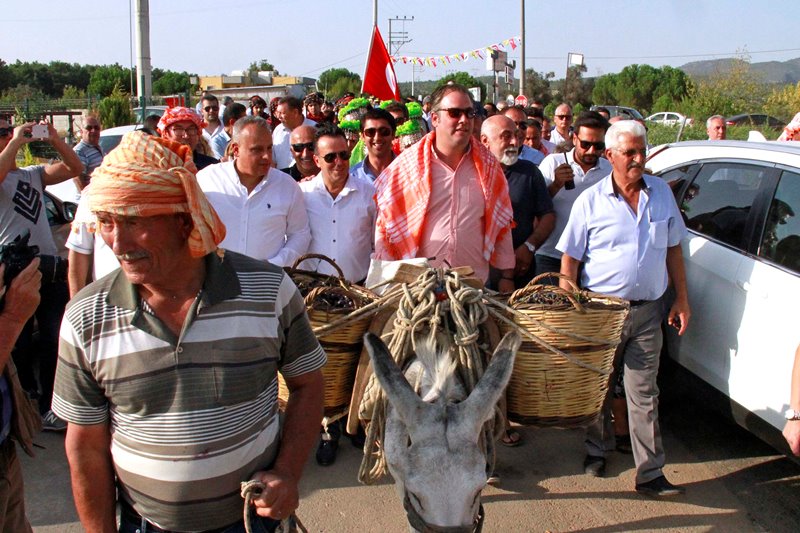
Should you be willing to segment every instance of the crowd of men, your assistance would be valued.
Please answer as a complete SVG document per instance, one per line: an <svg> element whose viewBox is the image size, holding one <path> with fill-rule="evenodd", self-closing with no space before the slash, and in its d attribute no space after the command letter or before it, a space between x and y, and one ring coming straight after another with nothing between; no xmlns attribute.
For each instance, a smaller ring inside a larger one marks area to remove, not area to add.
<svg viewBox="0 0 800 533"><path fill-rule="evenodd" d="M475 103L467 88L449 83L417 104L363 102L351 97L334 106L315 94L306 98L250 99L247 106L205 92L196 108L168 108L153 130L131 132L107 155L99 146L100 123L94 116L84 118L81 142L72 150L48 124L48 137L61 162L17 169L16 154L31 138L32 122L13 127L0 119L0 245L27 231L42 254L54 255L57 250L42 210L43 187L73 178L80 205L68 240L69 260L65 278L41 280L33 264L16 277L7 291L2 319L0 398L4 407L24 389L36 394L46 429L64 430L76 505L84 527L93 531L115 531L115 504L120 503L122 526L149 531L221 530L241 521L239 482L254 478L264 484L253 515L270 532L299 505L297 486L307 456L318 441L316 459L322 466L334 463L341 431L335 424L321 432L323 352L311 331L299 293L281 267L293 267L306 253L332 257L350 282L363 283L373 260L426 259L431 266L467 266L490 288L508 294L542 273L556 272L590 290L628 299L632 308L616 355L610 390L599 421L587 429L584 471L602 477L608 452L616 449L633 453L636 491L659 498L685 492L665 479L656 387L663 318L684 334L690 313L680 243L687 230L667 184L645 173L646 128L634 120L610 121L602 109L574 116L568 103L557 105L552 129L539 101L529 108ZM0 500L15 498L16 515L6 514L6 523L25 524L19 468L8 435L12 428L18 441L29 447L31 435L12 427L12 412L3 408L0 451L9 460ZM290 394L282 426L278 417L276 370L284 375ZM725 138L725 121L712 116L707 123L710 138ZM333 274L330 264L307 258L300 268ZM521 435L507 427L502 444L518 445ZM37 318L41 347L31 348L33 314ZM15 403L13 418L33 416Z"/></svg>

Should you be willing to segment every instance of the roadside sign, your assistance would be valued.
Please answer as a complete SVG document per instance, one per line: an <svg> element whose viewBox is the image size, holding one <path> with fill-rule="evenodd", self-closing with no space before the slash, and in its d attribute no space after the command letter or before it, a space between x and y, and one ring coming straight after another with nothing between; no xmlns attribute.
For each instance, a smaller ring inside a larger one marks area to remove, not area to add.
<svg viewBox="0 0 800 533"><path fill-rule="evenodd" d="M517 105L524 107L528 107L528 98L524 95L519 95L515 98L514 103Z"/></svg>

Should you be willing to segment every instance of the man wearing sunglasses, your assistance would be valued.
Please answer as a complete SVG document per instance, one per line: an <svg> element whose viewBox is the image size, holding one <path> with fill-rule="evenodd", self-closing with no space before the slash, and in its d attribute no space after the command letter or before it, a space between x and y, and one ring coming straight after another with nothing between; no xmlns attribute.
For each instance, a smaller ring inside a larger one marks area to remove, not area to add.
<svg viewBox="0 0 800 533"><path fill-rule="evenodd" d="M272 132L266 120L256 116L244 116L234 124L232 142L233 160L210 166L197 173L197 181L226 227L227 233L225 239L220 243L221 247L284 267L293 265L297 258L306 253L311 237L303 195L296 182L288 175L273 167Z"/></svg>
<svg viewBox="0 0 800 533"><path fill-rule="evenodd" d="M351 174L355 175L370 182L374 182L383 170L388 167L395 157L392 147L396 131L396 122L394 116L386 110L378 108L372 108L361 118L361 139L367 151L367 157L352 167Z"/></svg>
<svg viewBox="0 0 800 533"><path fill-rule="evenodd" d="M58 253L49 225L43 200L43 191L46 186L59 183L81 174L85 169L80 157L59 136L52 124L47 124L48 137L41 139L32 138L33 121L13 128L6 120L0 120L0 245L8 244L20 235L30 231L29 244L37 246L41 255L54 255ZM28 323L17 341L13 356L24 388L35 394L41 386L41 394L39 398L40 410L44 415L45 428L49 430L62 430L66 428L66 424L49 411L57 357L59 328L68 296L66 279L43 280L40 291L41 301L35 313L39 328L39 344L35 349L33 343L33 318ZM61 158L61 162L45 165L36 165L20 168L16 166L17 153L25 145L35 140L49 142ZM35 372L38 363L38 376Z"/></svg>
<svg viewBox="0 0 800 533"><path fill-rule="evenodd" d="M284 172L288 174L297 182L311 178L319 173L320 169L315 160L314 153L314 143L316 131L316 127L305 125L301 125L293 130L290 137L290 147L292 155L294 159L294 164L287 168L281 169Z"/></svg>
<svg viewBox="0 0 800 533"><path fill-rule="evenodd" d="M433 131L402 152L376 180L378 212L375 243L375 258L383 261L426 257L433 266L470 266L480 280L487 281L490 265L502 271L498 290L513 292L515 258L512 245L511 232L513 213L506 179L496 158L472 136L475 114L471 93L459 84L448 84L439 88L431 95Z"/></svg>
<svg viewBox="0 0 800 533"><path fill-rule="evenodd" d="M95 116L89 115L84 119L81 140L73 149L80 159L83 165L84 170L73 179L79 193L89 184L91 174L102 162L105 155L99 143L101 128L99 120Z"/></svg>
<svg viewBox="0 0 800 533"><path fill-rule="evenodd" d="M566 103L561 103L556 109L554 116L555 127L551 132L550 141L556 145L561 144L570 140L572 131L573 115L572 110L570 105Z"/></svg>
<svg viewBox="0 0 800 533"><path fill-rule="evenodd" d="M206 125L202 131L202 136L211 147L214 157L218 159L222 158L224 154L224 146L222 152L219 152L219 143L214 142L216 138L224 134L225 130L220 118L220 106L218 98L212 94L206 94L202 100L202 115Z"/></svg>
<svg viewBox="0 0 800 533"><path fill-rule="evenodd" d="M662 323L664 318L683 335L689 322L690 315L684 266L680 242L688 232L669 185L657 177L644 174L646 155L646 129L636 121L627 120L612 124L605 137L606 153L613 170L575 201L569 220L556 247L563 253L560 273L588 290L625 299L630 302L630 312L622 329L621 339L615 357L624 370L623 384L627 401L633 455L636 467L635 491L651 497L665 497L683 494L686 490L669 482L664 475L665 458L658 418L658 388L656 384L662 343ZM609 388L599 420L587 428L584 472L600 478L605 472L607 452L616 449L611 413L613 386ZM670 280L674 290L674 301L666 317L665 295Z"/></svg>
<svg viewBox="0 0 800 533"><path fill-rule="evenodd" d="M604 150L604 136L609 124L595 111L586 111L580 115L576 122L572 140L574 148L566 153L556 153L548 155L539 165L539 169L542 173L553 201L556 217L556 224L552 233L536 252L536 275L547 272L559 272L561 265L561 254L555 247L569 218L573 203L581 192L599 181L610 172L611 167L607 160L601 157Z"/></svg>

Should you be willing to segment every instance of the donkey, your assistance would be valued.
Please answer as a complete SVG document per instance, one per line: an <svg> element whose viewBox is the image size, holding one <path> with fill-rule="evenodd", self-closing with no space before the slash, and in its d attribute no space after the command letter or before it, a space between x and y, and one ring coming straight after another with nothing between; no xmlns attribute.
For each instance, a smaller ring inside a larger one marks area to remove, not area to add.
<svg viewBox="0 0 800 533"><path fill-rule="evenodd" d="M404 375L379 337L369 333L365 337L365 344L371 358L374 372L388 400L383 447L388 467L394 479L413 531L454 533L480 531L483 517L480 495L487 481L485 452L480 449L479 438L483 424L494 416L496 406L510 378L516 353L521 343L519 333L507 333L498 345L485 372L468 397L454 372L456 364L447 351L437 351L424 343L417 347L417 360L410 364ZM414 391L407 380L420 381L420 397Z"/></svg>

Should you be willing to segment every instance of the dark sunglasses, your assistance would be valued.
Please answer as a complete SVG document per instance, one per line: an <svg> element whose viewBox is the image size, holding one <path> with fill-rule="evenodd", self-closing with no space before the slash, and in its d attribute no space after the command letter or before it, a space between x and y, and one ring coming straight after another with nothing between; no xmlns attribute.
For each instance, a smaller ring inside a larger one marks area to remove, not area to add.
<svg viewBox="0 0 800 533"><path fill-rule="evenodd" d="M567 118L571 119L574 117L571 115L562 114L558 115L555 115L555 117L560 119L562 120L569 119Z"/></svg>
<svg viewBox="0 0 800 533"><path fill-rule="evenodd" d="M337 155L340 160L344 161L348 161L350 157L350 153L346 151L342 151L338 152L332 152L321 156L324 161L329 164L333 163L337 159Z"/></svg>
<svg viewBox="0 0 800 533"><path fill-rule="evenodd" d="M219 106L206 106L205 108L204 106L204 111L209 112L213 110L219 110Z"/></svg>
<svg viewBox="0 0 800 533"><path fill-rule="evenodd" d="M439 111L443 111L447 113L450 118L458 120L463 114L468 119L473 119L476 115L475 110L472 106L467 108L447 108L437 110Z"/></svg>
<svg viewBox="0 0 800 533"><path fill-rule="evenodd" d="M84 129L88 131L100 131L100 126L98 125L86 125L88 126L84 126Z"/></svg>
<svg viewBox="0 0 800 533"><path fill-rule="evenodd" d="M11 135L13 133L14 129L9 127L10 128L0 128L0 138L6 137Z"/></svg>
<svg viewBox="0 0 800 533"><path fill-rule="evenodd" d="M386 137L392 135L392 130L388 127L382 127L378 128L367 128L363 130L364 136L371 138L376 136L376 134L382 137Z"/></svg>
<svg viewBox="0 0 800 533"><path fill-rule="evenodd" d="M298 154L307 149L313 151L314 147L314 142L308 142L306 143L295 143L291 144L292 150Z"/></svg>
<svg viewBox="0 0 800 533"><path fill-rule="evenodd" d="M603 141L595 142L586 141L581 139L578 139L581 149L588 150L592 147L594 147L595 151L599 152L605 149L605 144Z"/></svg>

